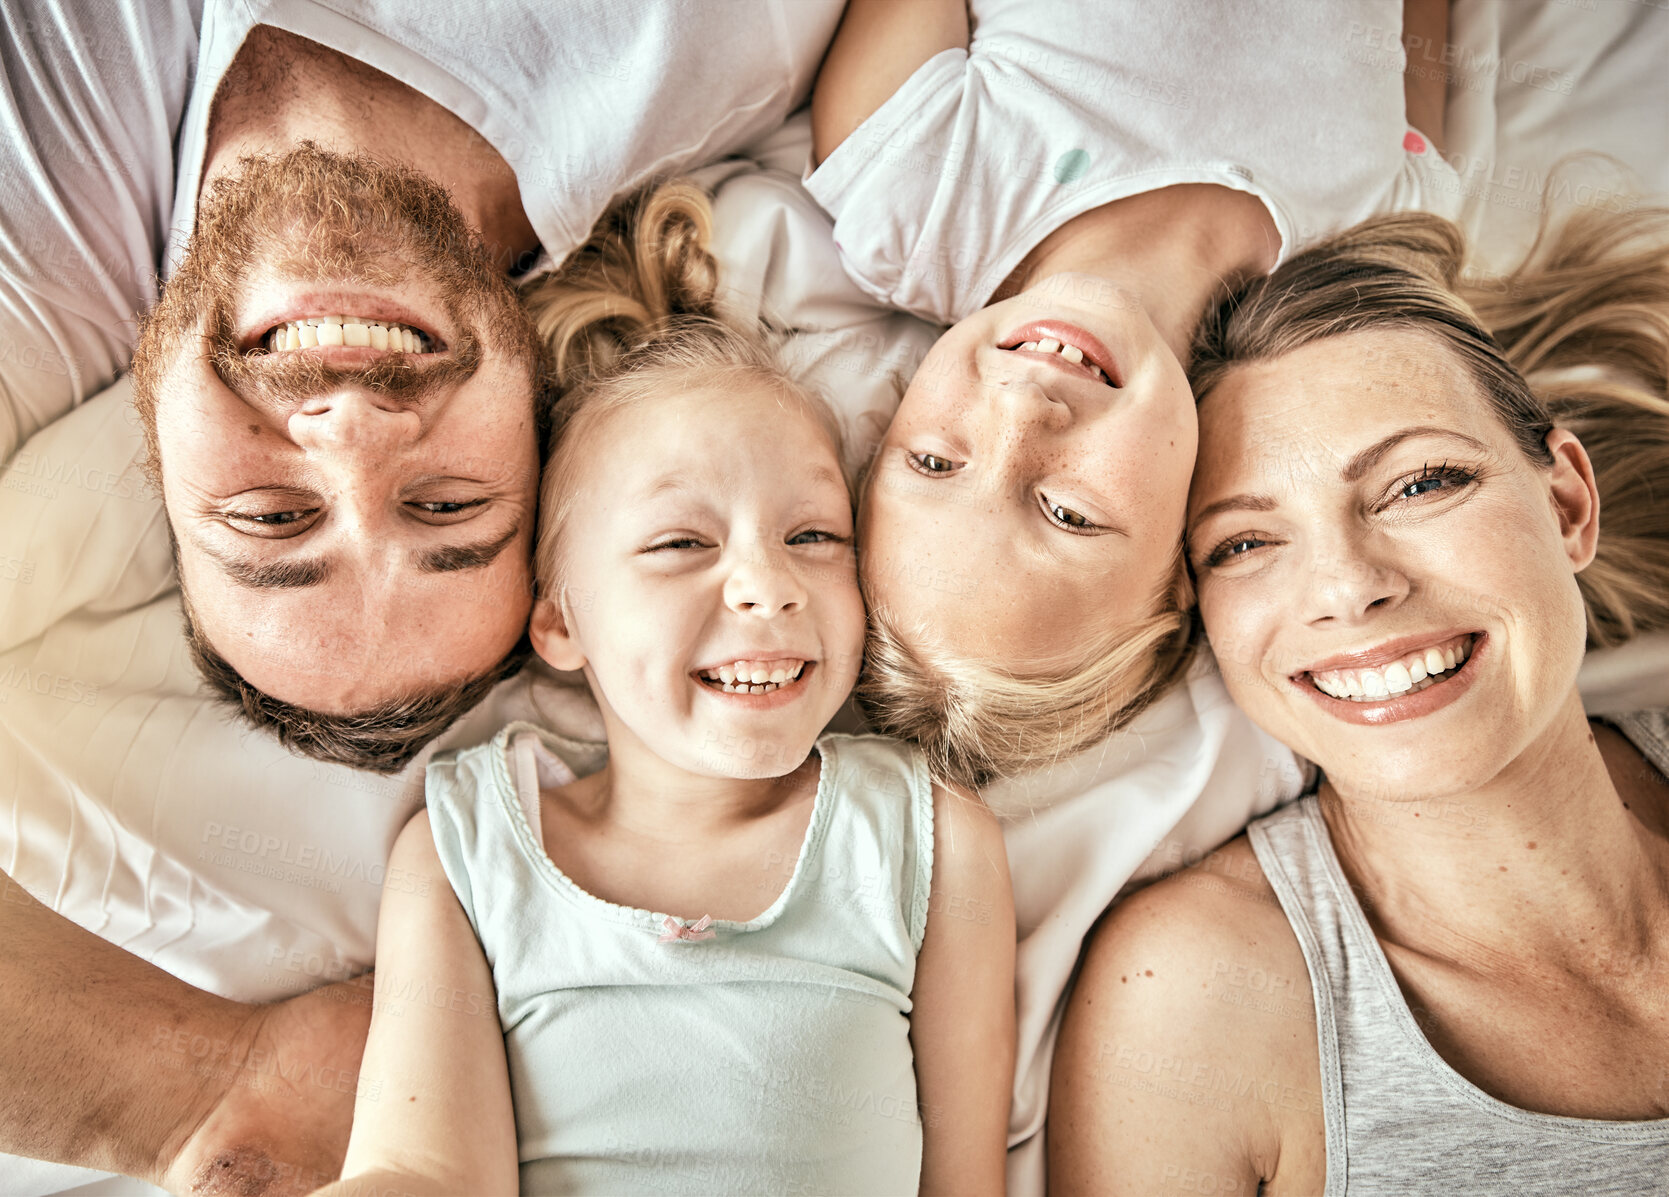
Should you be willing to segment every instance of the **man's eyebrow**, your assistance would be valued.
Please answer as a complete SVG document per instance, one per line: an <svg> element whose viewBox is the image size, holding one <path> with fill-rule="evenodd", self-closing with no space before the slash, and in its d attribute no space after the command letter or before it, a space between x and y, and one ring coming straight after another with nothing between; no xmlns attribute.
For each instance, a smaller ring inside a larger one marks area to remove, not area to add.
<svg viewBox="0 0 1669 1197"><path fill-rule="evenodd" d="M331 574L331 566L326 560L317 558L291 559L269 563L259 563L234 555L223 553L200 540L197 546L220 565L224 573L235 583L248 589L295 589L311 587L324 582Z"/></svg>
<svg viewBox="0 0 1669 1197"><path fill-rule="evenodd" d="M413 552L412 563L423 572L434 573L452 572L483 567L491 563L520 534L520 525L516 524L496 539L467 545L452 545Z"/></svg>
<svg viewBox="0 0 1669 1197"><path fill-rule="evenodd" d="M1390 434L1375 444L1359 452L1348 461L1341 472L1344 482L1357 482L1382 459L1386 453L1405 440L1420 436L1431 435L1445 436L1463 441L1480 451L1488 452L1488 446L1472 437L1451 429L1434 426L1413 426Z"/></svg>

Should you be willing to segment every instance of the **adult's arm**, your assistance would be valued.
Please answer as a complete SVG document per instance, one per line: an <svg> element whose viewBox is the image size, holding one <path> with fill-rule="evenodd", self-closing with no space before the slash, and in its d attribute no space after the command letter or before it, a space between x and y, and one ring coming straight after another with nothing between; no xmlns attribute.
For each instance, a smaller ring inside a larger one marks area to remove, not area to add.
<svg viewBox="0 0 1669 1197"><path fill-rule="evenodd" d="M364 985L349 981L271 1006L245 1005L195 988L61 917L0 872L0 1054L0 1151L133 1175L184 1193L262 1193L269 1197L307 1191L337 1173L346 1144L352 1092L369 1004Z"/></svg>
<svg viewBox="0 0 1669 1197"><path fill-rule="evenodd" d="M924 63L943 50L968 46L970 31L966 0L850 0L815 83L812 106L813 162L819 164L877 109Z"/></svg>

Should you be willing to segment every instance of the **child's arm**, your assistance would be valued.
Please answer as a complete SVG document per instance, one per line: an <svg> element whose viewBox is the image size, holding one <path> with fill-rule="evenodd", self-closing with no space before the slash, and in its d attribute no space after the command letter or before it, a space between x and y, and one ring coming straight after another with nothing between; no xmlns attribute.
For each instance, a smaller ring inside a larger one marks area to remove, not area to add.
<svg viewBox="0 0 1669 1197"><path fill-rule="evenodd" d="M1015 915L1005 848L998 822L979 799L935 786L934 858L928 920L912 993L911 1035L923 1123L921 1194L1000 1194L1004 1191L1008 1124L1015 1055Z"/></svg>
<svg viewBox="0 0 1669 1197"><path fill-rule="evenodd" d="M342 1180L319 1192L338 1197L367 1193L436 1194L515 1194L518 1190L518 1157L506 1059L491 973L471 926L441 867L426 812L420 812L402 831L390 856L378 926L374 1005Z"/></svg>
<svg viewBox="0 0 1669 1197"><path fill-rule="evenodd" d="M1446 107L1447 73L1440 65L1446 48L1450 23L1450 0L1404 0L1403 35L1406 57L1404 81L1405 89L1406 120L1409 126L1420 131L1439 152L1443 150Z"/></svg>
<svg viewBox="0 0 1669 1197"><path fill-rule="evenodd" d="M813 162L819 164L900 87L921 65L943 50L968 46L970 33L966 0L850 0L815 83L812 106Z"/></svg>

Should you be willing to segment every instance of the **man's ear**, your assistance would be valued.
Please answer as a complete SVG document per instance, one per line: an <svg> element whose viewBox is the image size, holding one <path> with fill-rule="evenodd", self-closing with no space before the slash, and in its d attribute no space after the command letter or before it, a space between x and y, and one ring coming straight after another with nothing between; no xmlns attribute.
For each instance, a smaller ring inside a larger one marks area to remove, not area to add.
<svg viewBox="0 0 1669 1197"><path fill-rule="evenodd" d="M1599 532L1599 498L1592 464L1585 449L1575 435L1565 429L1555 428L1548 433L1545 443L1553 458L1550 497L1569 559L1578 573L1594 560Z"/></svg>
<svg viewBox="0 0 1669 1197"><path fill-rule="evenodd" d="M587 660L570 630L559 599L539 598L534 603L529 626L529 638L537 654L554 668L566 671L579 670Z"/></svg>

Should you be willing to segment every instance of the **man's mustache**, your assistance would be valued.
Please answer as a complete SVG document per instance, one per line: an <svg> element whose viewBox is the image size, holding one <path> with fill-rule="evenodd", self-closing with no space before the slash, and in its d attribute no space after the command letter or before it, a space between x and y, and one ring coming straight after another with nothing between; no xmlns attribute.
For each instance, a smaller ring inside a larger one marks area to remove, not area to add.
<svg viewBox="0 0 1669 1197"><path fill-rule="evenodd" d="M276 406L291 405L324 394L354 387L406 403L417 403L438 390L463 384L478 370L483 356L480 342L473 333L465 329L443 354L391 354L363 366L351 367L336 366L302 351L276 353L240 351L232 337L213 335L210 364L225 385L247 402Z"/></svg>

